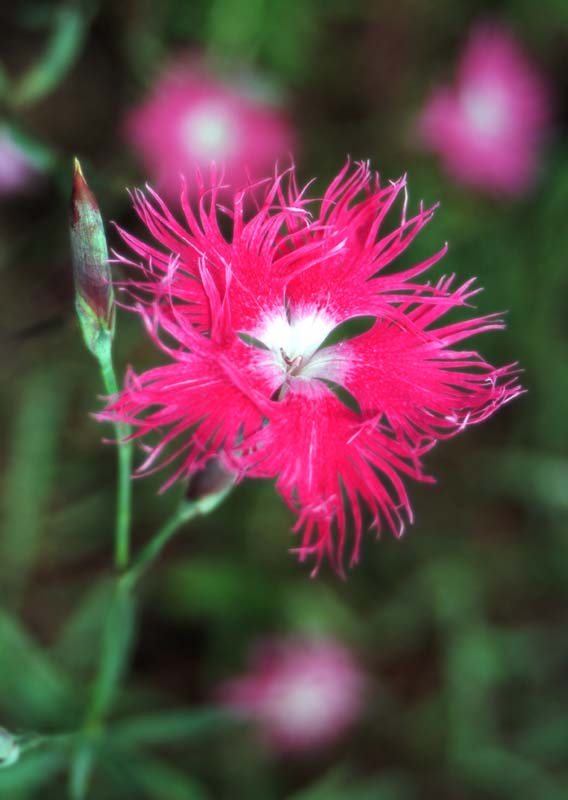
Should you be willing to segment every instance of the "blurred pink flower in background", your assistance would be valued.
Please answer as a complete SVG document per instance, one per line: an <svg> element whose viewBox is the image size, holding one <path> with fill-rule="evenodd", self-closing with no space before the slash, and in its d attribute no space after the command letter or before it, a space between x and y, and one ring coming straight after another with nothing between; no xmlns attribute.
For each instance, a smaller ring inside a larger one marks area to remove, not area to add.
<svg viewBox="0 0 568 800"><path fill-rule="evenodd" d="M352 653L343 645L328 639L289 639L265 642L255 653L249 672L226 683L220 690L221 703L239 716L255 721L264 740L275 750L298 752L326 747L341 737L361 715L366 683L364 674Z"/></svg>
<svg viewBox="0 0 568 800"><path fill-rule="evenodd" d="M161 192L171 197L179 194L180 173L194 175L197 167L209 171L212 160L224 170L224 178L227 183L241 185L264 176L274 170L274 162L280 158L288 160L296 145L293 128L265 85L249 74L229 82L220 80L200 60L187 58L175 63L156 83L150 96L126 118L126 136Z"/></svg>
<svg viewBox="0 0 568 800"><path fill-rule="evenodd" d="M34 161L19 144L8 127L0 125L0 198L23 192L29 189L37 180L39 176L39 171Z"/></svg>
<svg viewBox="0 0 568 800"><path fill-rule="evenodd" d="M463 52L454 86L436 87L418 120L419 133L423 143L439 154L446 169L456 180L494 193L514 195L527 190L533 182L539 165L540 151L550 120L550 98L548 88L543 78L511 34L497 24L483 23L474 28Z"/></svg>

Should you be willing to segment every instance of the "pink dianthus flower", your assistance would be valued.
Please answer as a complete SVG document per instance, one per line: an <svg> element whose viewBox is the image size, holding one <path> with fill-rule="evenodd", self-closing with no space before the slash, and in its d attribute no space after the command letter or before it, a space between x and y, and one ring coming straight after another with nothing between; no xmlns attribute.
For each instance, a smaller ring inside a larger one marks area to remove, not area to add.
<svg viewBox="0 0 568 800"><path fill-rule="evenodd" d="M435 88L419 119L419 133L424 144L439 154L446 169L456 180L483 190L499 194L514 195L526 191L534 180L539 164L541 147L550 123L550 101L548 88L542 76L510 32L496 24L484 23L474 28L463 52L454 86Z"/></svg>
<svg viewBox="0 0 568 800"><path fill-rule="evenodd" d="M233 185L242 185L249 180L256 180L265 176L279 157L286 157L296 148L294 131L282 108L270 98L257 79L250 75L244 75L231 81L221 80L198 58L185 58L173 64L157 82L148 98L128 115L125 126L126 136L154 180L159 191L170 197L178 196L181 173L193 174L197 168L209 169L212 160L223 165L227 182Z"/></svg>
<svg viewBox="0 0 568 800"><path fill-rule="evenodd" d="M403 479L432 480L423 473L421 458L437 442L483 420L520 393L513 365L495 368L474 351L453 348L471 335L504 327L496 314L446 324L441 318L477 293L471 280L455 287L454 276L440 278L435 286L418 280L445 252L445 248L420 264L397 272L388 268L431 218L434 209L422 209L407 219L405 195L401 224L392 232L383 232L384 219L405 187L405 178L383 185L364 162L352 169L347 165L334 179L313 211L307 188L298 189L292 170L267 182L264 202L248 220L243 214L248 189L236 192L231 209L217 203L220 185L213 174L209 187L199 178L199 210L193 210L184 186L181 199L184 221L178 221L155 192L134 193L135 208L155 241L145 242L122 230L122 235L141 262L122 260L139 268L140 277L126 282L150 335L168 356L168 363L137 376L130 370L124 388L99 417L135 425L137 437L158 433L141 473L179 458L180 463L165 485L194 473L215 457L240 476L275 478L277 489L298 518L295 530L304 530L299 550L301 560L314 553L317 567L325 554L340 572L348 529L353 529L352 563L357 561L364 523L361 502L377 532L385 523L398 537L413 514ZM328 337L346 321L371 316L372 327L352 338L328 344ZM164 459L164 450L176 440L178 446Z"/></svg>
<svg viewBox="0 0 568 800"><path fill-rule="evenodd" d="M361 714L367 680L351 652L344 646L329 639L302 639L292 638L267 642L258 648L248 673L231 680L221 687L220 696L222 705L241 717L254 721L261 736L272 749L283 752L304 752L329 746L345 734Z"/></svg>

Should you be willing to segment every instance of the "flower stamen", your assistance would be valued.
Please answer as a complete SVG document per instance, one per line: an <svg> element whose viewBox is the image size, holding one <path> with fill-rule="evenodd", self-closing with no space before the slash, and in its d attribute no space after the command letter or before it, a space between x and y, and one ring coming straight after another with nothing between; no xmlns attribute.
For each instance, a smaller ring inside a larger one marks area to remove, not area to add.
<svg viewBox="0 0 568 800"><path fill-rule="evenodd" d="M281 346L280 350L280 354L282 359L286 365L286 374L292 377L297 377L300 373L301 369L304 359L303 355L298 355L292 358L288 357L283 348Z"/></svg>

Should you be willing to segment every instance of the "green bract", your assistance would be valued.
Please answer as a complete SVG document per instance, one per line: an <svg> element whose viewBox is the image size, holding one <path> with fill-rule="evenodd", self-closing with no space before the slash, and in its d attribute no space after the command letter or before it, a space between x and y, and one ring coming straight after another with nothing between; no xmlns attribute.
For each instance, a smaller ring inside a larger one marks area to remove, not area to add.
<svg viewBox="0 0 568 800"><path fill-rule="evenodd" d="M108 350L114 331L114 296L108 259L108 251L103 223L96 199L84 178L79 161L75 158L73 185L70 214L70 225L71 247L76 295L75 305L86 345L93 354L100 358L103 352Z"/></svg>

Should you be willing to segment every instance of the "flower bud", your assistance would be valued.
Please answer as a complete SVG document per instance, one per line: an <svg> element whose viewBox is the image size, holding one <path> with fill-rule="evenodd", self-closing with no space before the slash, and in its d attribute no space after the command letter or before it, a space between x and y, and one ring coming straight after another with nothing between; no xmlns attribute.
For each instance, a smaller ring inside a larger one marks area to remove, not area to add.
<svg viewBox="0 0 568 800"><path fill-rule="evenodd" d="M95 355L99 354L101 346L107 347L114 331L114 296L108 257L108 252L103 223L97 202L83 175L79 161L75 159L70 215L70 230L72 258L76 293L75 298L77 312L87 347Z"/></svg>
<svg viewBox="0 0 568 800"><path fill-rule="evenodd" d="M218 458L213 458L208 461L203 469L193 475L188 484L185 496L187 501L191 503L202 501L209 497L218 495L226 492L234 485L237 476L232 472L228 471Z"/></svg>
<svg viewBox="0 0 568 800"><path fill-rule="evenodd" d="M0 727L0 769L7 767L13 764L18 760L20 753L20 748L14 736L10 732L5 729Z"/></svg>
<svg viewBox="0 0 568 800"><path fill-rule="evenodd" d="M184 509L190 519L197 513L206 515L212 512L225 498L229 494L237 480L237 474L224 466L220 458L210 458L201 470L192 475L187 485L185 495L181 504L182 515Z"/></svg>

